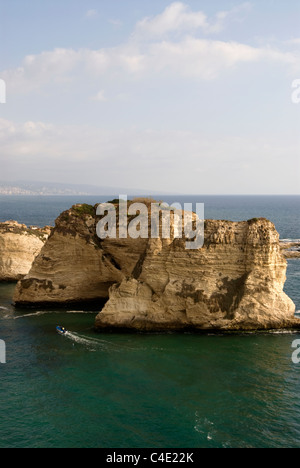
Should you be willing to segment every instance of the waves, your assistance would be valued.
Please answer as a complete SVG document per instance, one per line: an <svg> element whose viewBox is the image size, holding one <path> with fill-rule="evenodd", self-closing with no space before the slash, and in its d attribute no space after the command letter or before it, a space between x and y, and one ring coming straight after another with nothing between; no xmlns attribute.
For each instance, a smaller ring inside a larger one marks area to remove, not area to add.
<svg viewBox="0 0 300 468"><path fill-rule="evenodd" d="M15 320L20 319L24 318L23 319L31 317L38 317L44 315L53 315L57 314L58 315L62 313L59 311L56 312L52 310L45 310L43 311L37 311L30 313L25 313L21 315L15 316L9 318L13 318ZM66 311L63 313L70 314L94 314L94 311L93 313L89 311ZM8 310L10 309L5 309ZM0 308L1 310L1 306Z"/></svg>
<svg viewBox="0 0 300 468"><path fill-rule="evenodd" d="M300 239L292 239L288 238L286 239L280 239L280 242L285 243L300 243Z"/></svg>
<svg viewBox="0 0 300 468"><path fill-rule="evenodd" d="M71 332L67 331L65 335L63 336L75 343L86 346L87 347L92 351L96 351L97 348L101 347L101 343L100 343L95 339L83 336L75 332Z"/></svg>
<svg viewBox="0 0 300 468"><path fill-rule="evenodd" d="M89 331L85 334L73 331L69 331L62 337L56 333L56 325L60 323L64 325L67 329L70 322L70 317L67 321L67 316L73 315L83 315L86 317L91 314L91 320L83 320L87 327L86 330L91 328L93 324L93 318L96 312L76 310L59 311L47 310L42 310L22 313L13 307L0 306L0 316L1 320L12 321L27 321L37 328L37 333L40 328L47 329L47 333L54 338L56 334L59 343L59 338L64 338L76 345L80 346L91 352L101 351L116 352L122 352L126 350L132 350L136 351L136 347L131 347L124 343L116 343L110 340L104 339L97 335L90 332L91 336L89 336ZM41 318L45 315L45 319ZM73 327L69 325L71 329Z"/></svg>
<svg viewBox="0 0 300 468"><path fill-rule="evenodd" d="M77 344L84 347L89 351L95 352L98 351L121 352L132 349L132 350L136 351L136 348L131 348L123 344L118 344L111 341L100 338L92 337L81 334L75 332L67 331L63 337L73 342L74 345Z"/></svg>
<svg viewBox="0 0 300 468"><path fill-rule="evenodd" d="M214 423L207 418L206 417L202 418L199 416L198 411L196 411L195 416L195 423L194 430L199 433L203 435L208 441L212 440L214 435L216 431L214 427Z"/></svg>
<svg viewBox="0 0 300 468"><path fill-rule="evenodd" d="M13 317L14 320L25 318L32 317L36 317L48 314L50 313L53 314L53 312L47 311L38 311L33 313L25 314Z"/></svg>

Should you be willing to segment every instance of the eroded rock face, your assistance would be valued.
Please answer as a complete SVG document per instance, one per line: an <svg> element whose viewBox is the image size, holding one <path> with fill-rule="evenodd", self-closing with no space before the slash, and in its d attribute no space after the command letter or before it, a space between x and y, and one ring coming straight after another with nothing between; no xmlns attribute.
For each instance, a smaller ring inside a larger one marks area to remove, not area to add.
<svg viewBox="0 0 300 468"><path fill-rule="evenodd" d="M96 327L100 329L109 328L120 328L140 330L181 330L185 329L244 330L300 327L300 321L294 318L295 305L282 290L286 279L286 261L282 255L279 245L279 236L273 224L266 220L261 219L248 222L235 223L223 221L206 221L205 246L197 251L189 251L185 250L183 241L150 240L139 278L127 278L119 285L114 285L110 290L110 299L96 320Z"/></svg>
<svg viewBox="0 0 300 468"><path fill-rule="evenodd" d="M56 222L56 226L44 247L35 261L28 275L18 283L14 298L16 305L33 306L57 304L82 303L95 302L99 301L99 307L103 300L108 298L108 291L113 284L121 282L125 276L131 274L146 246L146 241L139 239L135 241L131 239L122 241L114 240L101 241L96 235L96 208L85 205L78 205L60 215Z"/></svg>
<svg viewBox="0 0 300 468"><path fill-rule="evenodd" d="M34 260L41 250L48 237L50 230L49 228L40 229L36 228L29 228L26 226L13 221L8 221L4 223L0 223L0 281L16 281L28 274Z"/></svg>
<svg viewBox="0 0 300 468"><path fill-rule="evenodd" d="M79 205L64 213L57 219L56 226L49 239L36 259L29 274L18 284L15 296L15 304L36 306L44 304L96 301L110 298L97 317L95 325L98 330L113 329L124 329L144 331L161 330L209 329L236 330L243 329L300 328L300 321L294 318L295 306L283 291L287 264L279 245L279 236L273 224L265 219L257 219L247 222L205 221L205 244L200 250L186 250L185 239L106 239L101 241L96 235L96 208Z"/></svg>

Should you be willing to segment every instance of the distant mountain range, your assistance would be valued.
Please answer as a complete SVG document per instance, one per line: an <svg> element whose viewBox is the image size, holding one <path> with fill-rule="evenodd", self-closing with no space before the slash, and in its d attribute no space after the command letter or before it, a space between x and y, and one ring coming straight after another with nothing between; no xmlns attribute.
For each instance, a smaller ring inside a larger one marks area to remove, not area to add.
<svg viewBox="0 0 300 468"><path fill-rule="evenodd" d="M155 194L155 192L118 187L113 187L101 186L101 187L90 185L83 185L41 182L22 181L0 182L0 195L41 196L49 196L53 195L60 196L86 195L97 196L103 195L116 196L120 194L142 195L146 196Z"/></svg>

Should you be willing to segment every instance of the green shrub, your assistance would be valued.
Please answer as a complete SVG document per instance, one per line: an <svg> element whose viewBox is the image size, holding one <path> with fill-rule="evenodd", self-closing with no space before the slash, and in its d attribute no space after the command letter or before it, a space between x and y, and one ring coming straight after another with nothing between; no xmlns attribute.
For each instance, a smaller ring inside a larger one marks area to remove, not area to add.
<svg viewBox="0 0 300 468"><path fill-rule="evenodd" d="M77 205L73 207L73 210L77 216L81 217L82 216L89 215L93 217L95 216L95 210L93 206L91 205L85 204L81 204L83 205Z"/></svg>

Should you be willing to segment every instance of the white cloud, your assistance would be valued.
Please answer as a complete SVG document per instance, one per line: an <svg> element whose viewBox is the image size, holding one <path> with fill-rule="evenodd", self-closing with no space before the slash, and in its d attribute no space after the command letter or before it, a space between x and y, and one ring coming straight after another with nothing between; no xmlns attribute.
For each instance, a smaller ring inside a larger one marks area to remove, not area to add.
<svg viewBox="0 0 300 468"><path fill-rule="evenodd" d="M300 38L293 38L295 39L291 39L284 42L285 44L290 45L300 46Z"/></svg>
<svg viewBox="0 0 300 468"><path fill-rule="evenodd" d="M57 130L53 125L39 122L28 121L22 124L16 124L8 120L0 119L0 140L2 147L2 158L13 158L12 164L15 159L22 158L27 155L31 157L46 155L48 151L47 148L49 142L54 136L57 136Z"/></svg>
<svg viewBox="0 0 300 468"><path fill-rule="evenodd" d="M37 93L42 90L47 93L67 84L88 82L96 87L100 77L107 80L121 83L124 79L131 78L137 79L150 78L164 74L174 78L174 73L179 77L194 77L207 80L216 78L222 73L244 63L260 64L267 63L282 64L294 73L300 69L300 59L297 51L293 46L289 51L285 46L282 50L277 43L277 48L266 45L254 46L232 41L226 41L197 37L194 33L198 29L206 33L217 33L229 22L240 21L244 13L249 11L251 3L244 3L228 11L218 12L212 21L202 11L192 11L190 7L178 1L170 5L159 15L139 21L128 41L115 47L108 47L96 50L84 48L78 50L61 48L26 56L18 68L2 71L1 76L6 82L11 92L17 94ZM172 32L180 32L180 36L175 38L167 35ZM96 10L88 10L87 16L92 17L96 14ZM103 95L99 94L98 100L103 100Z"/></svg>
<svg viewBox="0 0 300 468"><path fill-rule="evenodd" d="M98 11L95 9L91 9L87 11L85 15L85 17L89 19L94 18L98 16Z"/></svg>
<svg viewBox="0 0 300 468"><path fill-rule="evenodd" d="M107 100L106 96L105 95L105 91L103 90L99 91L93 98L93 100L100 102L106 102Z"/></svg>
<svg viewBox="0 0 300 468"><path fill-rule="evenodd" d="M152 36L162 36L165 34L175 30L193 30L199 28L206 28L208 25L206 15L202 12L191 12L188 6L180 2L175 2L169 6L160 14L154 17L147 17L137 23L136 28L136 34L148 34Z"/></svg>
<svg viewBox="0 0 300 468"><path fill-rule="evenodd" d="M147 17L138 22L135 29L134 36L164 37L170 33L174 32L179 33L192 33L199 29L206 34L215 34L221 32L229 20L241 20L242 14L249 11L251 7L250 3L244 3L228 11L221 11L217 13L214 19L209 19L207 15L201 11L192 11L190 7L186 4L181 2L174 2L165 9L162 13L152 17Z"/></svg>
<svg viewBox="0 0 300 468"><path fill-rule="evenodd" d="M288 171L282 177L282 160L287 167L298 167L299 154L298 142L288 127L298 109L290 103L290 83L300 71L298 38L283 42L264 40L247 44L215 35L234 22L242 20L251 7L247 2L229 11L220 11L212 19L200 11L194 11L184 3L178 2L172 4L159 15L141 20L127 40L114 47L69 49L59 48L26 56L17 68L1 71L0 76L6 81L12 109L16 110L16 121L0 119L0 163L2 178L31 178L32 173L41 180L56 180L60 182L101 184L105 176L105 184L187 192L191 190L212 193L242 192L292 190L297 194L299 183L297 171ZM277 91L278 79L282 82L288 73L292 78L287 80L286 111L282 89ZM52 125L42 121L83 122L77 125ZM272 126L272 137L261 137ZM195 129L188 132L175 130L176 128ZM269 83L274 73L275 83ZM138 122L139 128L130 126ZM279 121L282 114L282 126ZM95 122L94 128L89 122Z"/></svg>
<svg viewBox="0 0 300 468"><path fill-rule="evenodd" d="M120 28L122 26L123 22L119 19L111 19L110 18L109 23L112 25L116 28Z"/></svg>
<svg viewBox="0 0 300 468"><path fill-rule="evenodd" d="M300 69L300 61L299 56L296 52L284 51L269 47L255 47L237 42L203 39L188 36L179 41L168 40L140 44L135 41L126 43L113 48L104 48L99 50L83 49L56 49L39 54L27 56L19 68L2 71L1 76L6 82L11 91L18 94L38 93L42 88L47 93L47 86L51 89L71 83L77 80L95 82L101 77L118 77L119 83L126 77L131 77L135 79L158 76L162 73L180 77L196 77L200 79L214 79L222 73L244 63L271 64L281 64L294 73Z"/></svg>
<svg viewBox="0 0 300 468"><path fill-rule="evenodd" d="M32 92L36 92L42 87L44 87L51 83L56 85L72 81L72 74L75 66L78 62L79 52L71 49L66 49L58 48L51 51L46 51L39 54L26 56L21 66L15 69L8 70L1 72L7 81L9 88L15 93L26 94Z"/></svg>
<svg viewBox="0 0 300 468"><path fill-rule="evenodd" d="M271 52L238 43L195 39L193 38L188 38L179 43L165 42L153 45L150 50L149 60L151 63L151 69L160 72L164 70L182 75L186 77L196 77L204 79L213 79L220 73L229 69L238 64L249 62L257 62L266 59L286 62L287 57L279 55L274 56Z"/></svg>
<svg viewBox="0 0 300 468"><path fill-rule="evenodd" d="M34 172L36 178L51 180L53 170L56 182L83 183L139 188L178 193L244 193L253 191L253 180L255 180L255 190L261 193L277 193L281 190L297 193L299 184L297 171L282 173L282 161L293 167L297 167L299 150L297 142L287 144L283 135L266 137L236 136L204 136L192 131L158 130L130 128L112 131L84 125L72 126L49 125L42 122L27 122L20 124L0 119L1 173L4 179L21 178L30 179Z"/></svg>

